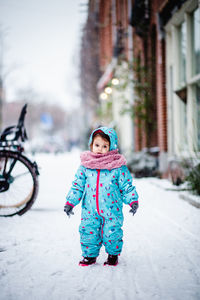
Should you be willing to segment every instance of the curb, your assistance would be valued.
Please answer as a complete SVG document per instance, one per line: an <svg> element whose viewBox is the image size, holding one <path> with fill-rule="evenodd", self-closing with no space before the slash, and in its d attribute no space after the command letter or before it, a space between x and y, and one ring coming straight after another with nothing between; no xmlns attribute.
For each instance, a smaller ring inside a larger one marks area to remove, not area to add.
<svg viewBox="0 0 200 300"><path fill-rule="evenodd" d="M200 208L200 197L193 195L191 195L187 193L180 193L179 197L184 200L186 201L197 208ZM198 199L195 199L196 198Z"/></svg>
<svg viewBox="0 0 200 300"><path fill-rule="evenodd" d="M167 191L174 191L179 192L179 198L183 200L188 202L190 204L197 208L200 208L200 196L199 196L189 193L189 191L186 191L185 188L177 187L170 183L172 182L169 181L164 179L166 182L162 181L163 179L152 179L154 180L150 180L150 182L159 188L160 188Z"/></svg>

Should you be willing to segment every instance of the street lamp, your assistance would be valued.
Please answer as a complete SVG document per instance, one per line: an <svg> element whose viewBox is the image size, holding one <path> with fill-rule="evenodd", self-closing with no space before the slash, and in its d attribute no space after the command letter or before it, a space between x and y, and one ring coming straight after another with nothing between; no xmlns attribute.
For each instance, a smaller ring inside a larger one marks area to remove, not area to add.
<svg viewBox="0 0 200 300"><path fill-rule="evenodd" d="M119 79L117 78L113 78L111 81L114 86L115 84L115 86L119 84Z"/></svg>
<svg viewBox="0 0 200 300"><path fill-rule="evenodd" d="M110 87L106 87L104 91L105 93L109 95L112 94L112 88Z"/></svg>
<svg viewBox="0 0 200 300"><path fill-rule="evenodd" d="M108 96L105 92L102 92L100 95L100 99L105 100L107 100Z"/></svg>

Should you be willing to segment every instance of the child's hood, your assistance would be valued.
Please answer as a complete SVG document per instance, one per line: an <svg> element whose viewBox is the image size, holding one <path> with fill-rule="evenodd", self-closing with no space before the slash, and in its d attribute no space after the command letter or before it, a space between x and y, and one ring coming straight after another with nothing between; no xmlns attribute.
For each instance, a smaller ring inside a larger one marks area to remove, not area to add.
<svg viewBox="0 0 200 300"><path fill-rule="evenodd" d="M100 127L96 129L91 133L88 144L90 148L90 146L92 142L92 138L94 133L99 130L103 132L109 136L110 140L110 149L109 149L110 151L115 150L117 149L118 145L118 140L116 131L112 128L104 127Z"/></svg>

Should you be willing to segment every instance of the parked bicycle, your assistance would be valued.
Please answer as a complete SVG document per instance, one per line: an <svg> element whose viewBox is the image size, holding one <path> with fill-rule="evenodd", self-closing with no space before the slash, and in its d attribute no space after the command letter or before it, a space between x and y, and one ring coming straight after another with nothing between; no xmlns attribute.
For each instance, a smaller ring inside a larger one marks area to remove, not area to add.
<svg viewBox="0 0 200 300"><path fill-rule="evenodd" d="M24 155L23 152L24 151L23 144L28 138L24 124L24 121L27 110L27 104L25 104L22 109L20 115L17 125L8 127L1 133L0 138L0 217L4 217L13 216L17 214L22 215L30 209L34 202L37 196L38 188L38 177L39 173L37 164L35 161L33 162Z"/></svg>

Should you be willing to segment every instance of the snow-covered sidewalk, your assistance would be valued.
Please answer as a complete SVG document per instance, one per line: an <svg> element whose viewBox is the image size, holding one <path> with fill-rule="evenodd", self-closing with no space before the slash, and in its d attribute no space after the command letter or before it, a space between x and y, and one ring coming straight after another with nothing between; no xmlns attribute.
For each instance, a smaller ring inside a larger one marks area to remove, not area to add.
<svg viewBox="0 0 200 300"><path fill-rule="evenodd" d="M200 298L200 210L179 198L178 192L164 190L151 183L150 179L134 180L140 197L140 207L134 218L129 212L129 207L124 206L124 247L117 267L104 267L103 263L107 256L103 248L96 264L89 267L81 267L77 265L81 257L78 228L80 221L80 206L74 209L75 215L68 219L63 210L66 192L69 188L75 172L79 164L79 153L72 153L58 156L42 155L35 158L40 166L40 192L35 204L31 211L20 217L16 216L12 218L0 218L0 300L7 300L59 300L91 300L95 299L114 300L147 300L151 299L168 300L196 300Z"/></svg>

